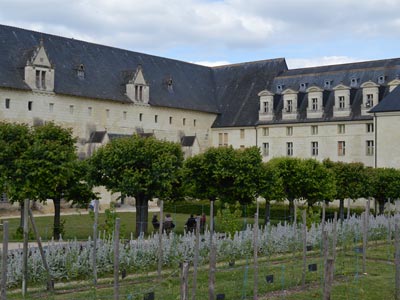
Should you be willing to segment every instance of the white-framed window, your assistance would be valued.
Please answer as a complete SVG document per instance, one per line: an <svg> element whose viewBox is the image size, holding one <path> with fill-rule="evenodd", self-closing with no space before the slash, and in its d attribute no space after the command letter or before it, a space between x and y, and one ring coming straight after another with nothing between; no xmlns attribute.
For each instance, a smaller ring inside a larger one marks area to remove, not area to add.
<svg viewBox="0 0 400 300"><path fill-rule="evenodd" d="M244 139L245 137L245 129L240 129L240 139Z"/></svg>
<svg viewBox="0 0 400 300"><path fill-rule="evenodd" d="M293 156L293 142L287 142L286 145L286 150L287 156Z"/></svg>
<svg viewBox="0 0 400 300"><path fill-rule="evenodd" d="M345 102L345 97L343 96L339 96L338 99L339 109L345 109L346 105Z"/></svg>
<svg viewBox="0 0 400 300"><path fill-rule="evenodd" d="M374 99L373 94L367 94L366 97L365 107L368 108L373 107L374 103Z"/></svg>
<svg viewBox="0 0 400 300"><path fill-rule="evenodd" d="M268 136L269 134L269 128L268 127L264 127L263 129L262 127L262 135L264 136Z"/></svg>
<svg viewBox="0 0 400 300"><path fill-rule="evenodd" d="M33 101L28 101L28 111L32 111L33 109Z"/></svg>
<svg viewBox="0 0 400 300"><path fill-rule="evenodd" d="M292 126L288 126L287 128L286 126L286 135L288 136L292 136L293 134L293 127Z"/></svg>
<svg viewBox="0 0 400 300"><path fill-rule="evenodd" d="M293 111L293 100L287 100L286 112L290 113L291 112Z"/></svg>
<svg viewBox="0 0 400 300"><path fill-rule="evenodd" d="M143 101L143 86L141 85L135 85L135 100L138 101Z"/></svg>
<svg viewBox="0 0 400 300"><path fill-rule="evenodd" d="M369 156L373 156L374 154L374 141L372 140L367 140L366 143L366 155Z"/></svg>
<svg viewBox="0 0 400 300"><path fill-rule="evenodd" d="M318 142L314 141L312 142L311 143L311 155L314 156L318 156Z"/></svg>
<svg viewBox="0 0 400 300"><path fill-rule="evenodd" d="M228 146L228 133L224 133L224 146Z"/></svg>
<svg viewBox="0 0 400 300"><path fill-rule="evenodd" d="M314 135L318 135L318 126L316 125L312 125L311 128L311 134Z"/></svg>
<svg viewBox="0 0 400 300"><path fill-rule="evenodd" d="M173 118L171 115L169 118L169 124L172 124Z"/></svg>
<svg viewBox="0 0 400 300"><path fill-rule="evenodd" d="M8 98L6 98L5 101L5 107L6 109L10 109L10 104L11 100Z"/></svg>
<svg viewBox="0 0 400 300"><path fill-rule="evenodd" d="M228 133L219 133L219 147L225 146L224 147L228 146Z"/></svg>
<svg viewBox="0 0 400 300"><path fill-rule="evenodd" d="M345 141L338 141L338 156L345 156L346 151L345 150Z"/></svg>
<svg viewBox="0 0 400 300"><path fill-rule="evenodd" d="M54 110L54 103L49 103L49 112L53 112Z"/></svg>
<svg viewBox="0 0 400 300"><path fill-rule="evenodd" d="M158 123L158 115L155 115L154 118L154 122L157 123Z"/></svg>
<svg viewBox="0 0 400 300"><path fill-rule="evenodd" d="M262 112L264 113L268 113L269 111L269 103L268 101L264 101L263 103Z"/></svg>
<svg viewBox="0 0 400 300"><path fill-rule="evenodd" d="M183 118L182 121L183 126L187 125L186 124L186 118Z"/></svg>
<svg viewBox="0 0 400 300"><path fill-rule="evenodd" d="M366 126L366 132L369 133L373 133L374 131L374 124L372 123L367 123Z"/></svg>
<svg viewBox="0 0 400 300"><path fill-rule="evenodd" d="M262 155L265 156L269 156L269 143L262 143Z"/></svg>
<svg viewBox="0 0 400 300"><path fill-rule="evenodd" d="M311 99L312 101L312 109L313 111L317 111L318 109L318 98L313 98Z"/></svg>
<svg viewBox="0 0 400 300"><path fill-rule="evenodd" d="M143 121L143 113L139 113L139 120L140 122Z"/></svg>
<svg viewBox="0 0 400 300"><path fill-rule="evenodd" d="M345 132L345 124L338 124L337 131L338 129L338 134L344 134Z"/></svg>

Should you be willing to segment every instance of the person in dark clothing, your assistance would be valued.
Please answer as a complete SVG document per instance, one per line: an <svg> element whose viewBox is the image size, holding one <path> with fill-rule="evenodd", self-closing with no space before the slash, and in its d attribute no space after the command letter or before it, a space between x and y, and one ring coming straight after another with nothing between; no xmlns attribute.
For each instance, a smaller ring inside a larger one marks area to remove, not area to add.
<svg viewBox="0 0 400 300"><path fill-rule="evenodd" d="M154 230L158 230L160 226L160 223L159 222L156 214L154 214L152 219L152 223Z"/></svg>
<svg viewBox="0 0 400 300"><path fill-rule="evenodd" d="M205 213L203 213L200 219L200 229L201 233L204 233L206 224L206 217Z"/></svg>
<svg viewBox="0 0 400 300"><path fill-rule="evenodd" d="M196 226L196 220L193 215L192 213L185 224L186 228L186 230L189 232L193 232L195 230Z"/></svg>
<svg viewBox="0 0 400 300"><path fill-rule="evenodd" d="M172 218L170 214L166 214L166 215L163 225L163 231L164 229L166 233L169 234L174 227L175 229L175 225Z"/></svg>

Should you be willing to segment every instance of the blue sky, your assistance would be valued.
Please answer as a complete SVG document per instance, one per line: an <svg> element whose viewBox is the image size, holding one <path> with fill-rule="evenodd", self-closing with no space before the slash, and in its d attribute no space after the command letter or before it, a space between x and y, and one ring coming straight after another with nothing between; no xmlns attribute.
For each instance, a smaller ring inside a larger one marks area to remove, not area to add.
<svg viewBox="0 0 400 300"><path fill-rule="evenodd" d="M76 0L65 1L51 0L0 0L0 23L112 46L201 64L214 65L285 57L290 68L302 67L399 57L400 35L400 0L329 0L221 0L217 1L203 0Z"/></svg>

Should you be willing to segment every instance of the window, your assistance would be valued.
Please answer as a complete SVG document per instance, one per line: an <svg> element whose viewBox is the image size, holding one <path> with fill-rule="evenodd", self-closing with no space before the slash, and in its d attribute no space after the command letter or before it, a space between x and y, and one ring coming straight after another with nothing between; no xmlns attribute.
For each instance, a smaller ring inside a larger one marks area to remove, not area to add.
<svg viewBox="0 0 400 300"><path fill-rule="evenodd" d="M226 146L228 146L228 133L219 133L219 140L218 138L219 142L218 143L219 147Z"/></svg>
<svg viewBox="0 0 400 300"><path fill-rule="evenodd" d="M138 101L142 101L143 99L143 86L141 85L135 85L135 100Z"/></svg>
<svg viewBox="0 0 400 300"><path fill-rule="evenodd" d="M194 119L193 122L193 126L196 127L196 119Z"/></svg>
<svg viewBox="0 0 400 300"><path fill-rule="evenodd" d="M263 101L263 110L262 108L263 113L268 113L269 111L269 102L265 101L264 103Z"/></svg>
<svg viewBox="0 0 400 300"><path fill-rule="evenodd" d="M290 112L289 113L293 111L293 101L291 100L287 100L286 112Z"/></svg>
<svg viewBox="0 0 400 300"><path fill-rule="evenodd" d="M110 109L106 109L106 117L109 118L110 116Z"/></svg>
<svg viewBox="0 0 400 300"><path fill-rule="evenodd" d="M123 111L123 119L126 120L127 118L127 112L125 111Z"/></svg>
<svg viewBox="0 0 400 300"><path fill-rule="evenodd" d="M293 127L289 126L290 127L286 127L286 135L288 136L292 136L293 134Z"/></svg>
<svg viewBox="0 0 400 300"><path fill-rule="evenodd" d="M240 145L240 149L245 149L245 145Z"/></svg>
<svg viewBox="0 0 400 300"><path fill-rule="evenodd" d="M156 122L154 123L158 123L158 115L155 115L154 121Z"/></svg>
<svg viewBox="0 0 400 300"><path fill-rule="evenodd" d="M36 88L39 89L46 89L46 71L44 71L36 70L35 80Z"/></svg>
<svg viewBox="0 0 400 300"><path fill-rule="evenodd" d="M351 87L356 87L358 83L359 79L357 78L351 78L351 84L350 82Z"/></svg>
<svg viewBox="0 0 400 300"><path fill-rule="evenodd" d="M228 133L224 133L224 146L228 146Z"/></svg>
<svg viewBox="0 0 400 300"><path fill-rule="evenodd" d="M381 84L385 83L385 77L386 76L382 75L378 77L378 83Z"/></svg>
<svg viewBox="0 0 400 300"><path fill-rule="evenodd" d="M326 80L324 83L324 88L326 89L330 89L331 87L332 81L330 80Z"/></svg>
<svg viewBox="0 0 400 300"><path fill-rule="evenodd" d="M54 108L54 103L49 103L49 112L53 112Z"/></svg>
<svg viewBox="0 0 400 300"><path fill-rule="evenodd" d="M367 133L373 133L374 131L374 124L372 123L367 123L366 125L366 129Z"/></svg>
<svg viewBox="0 0 400 300"><path fill-rule="evenodd" d="M345 124L338 124L338 134L344 134L345 132Z"/></svg>
<svg viewBox="0 0 400 300"><path fill-rule="evenodd" d="M276 88L276 90L279 94L280 93L283 91L284 85L280 84L278 84Z"/></svg>
<svg viewBox="0 0 400 300"><path fill-rule="evenodd" d="M92 114L92 107L88 107L88 116L91 116Z"/></svg>
<svg viewBox="0 0 400 300"><path fill-rule="evenodd" d="M74 105L70 105L69 108L70 114L73 114L74 112Z"/></svg>
<svg viewBox="0 0 400 300"><path fill-rule="evenodd" d="M171 115L169 118L169 124L172 124L172 121L173 119Z"/></svg>
<svg viewBox="0 0 400 300"><path fill-rule="evenodd" d="M40 87L41 80L40 79L40 71L38 70L36 70L36 74L35 78L36 88L39 89Z"/></svg>
<svg viewBox="0 0 400 300"><path fill-rule="evenodd" d="M139 121L142 121L143 119L143 113L140 113L139 116Z"/></svg>
<svg viewBox="0 0 400 300"><path fill-rule="evenodd" d="M312 125L311 128L311 134L313 135L317 135L318 133L318 126L316 125Z"/></svg>
<svg viewBox="0 0 400 300"><path fill-rule="evenodd" d="M316 141L312 142L311 143L311 155L314 156L318 156L318 142L314 142Z"/></svg>
<svg viewBox="0 0 400 300"><path fill-rule="evenodd" d="M79 66L77 70L77 75L79 79L84 79L85 77L85 72L84 65L82 64L80 65Z"/></svg>
<svg viewBox="0 0 400 300"><path fill-rule="evenodd" d="M338 100L339 104L338 102L339 106L339 109L344 109L345 107L345 97L343 96L339 96L338 98L339 102Z"/></svg>
<svg viewBox="0 0 400 300"><path fill-rule="evenodd" d="M28 101L28 111L32 111L33 105L33 101Z"/></svg>
<svg viewBox="0 0 400 300"><path fill-rule="evenodd" d="M262 135L264 136L268 136L269 134L269 128L262 128Z"/></svg>
<svg viewBox="0 0 400 300"><path fill-rule="evenodd" d="M338 141L338 156L344 156L345 154L345 141Z"/></svg>
<svg viewBox="0 0 400 300"><path fill-rule="evenodd" d="M42 89L46 89L46 73L47 72L43 71L40 73L42 74L41 79L41 87Z"/></svg>
<svg viewBox="0 0 400 300"><path fill-rule="evenodd" d="M269 143L263 143L262 146L262 155L265 156L269 156Z"/></svg>
<svg viewBox="0 0 400 300"><path fill-rule="evenodd" d="M367 140L366 143L366 154L367 156L371 156L374 155L374 141L372 140Z"/></svg>
<svg viewBox="0 0 400 300"><path fill-rule="evenodd" d="M293 156L293 142L287 142L286 144L287 152L287 156Z"/></svg>
<svg viewBox="0 0 400 300"><path fill-rule="evenodd" d="M186 125L186 118L183 118L182 123L184 125Z"/></svg>
<svg viewBox="0 0 400 300"><path fill-rule="evenodd" d="M300 89L301 91L305 91L307 89L308 83L300 83Z"/></svg>
<svg viewBox="0 0 400 300"><path fill-rule="evenodd" d="M5 100L5 107L6 109L10 109L10 100L11 99L7 98Z"/></svg>
<svg viewBox="0 0 400 300"><path fill-rule="evenodd" d="M312 98L312 109L313 111L317 111L318 109L318 98Z"/></svg>
<svg viewBox="0 0 400 300"><path fill-rule="evenodd" d="M373 106L373 94L367 94L366 97L365 107L368 108Z"/></svg>
<svg viewBox="0 0 400 300"><path fill-rule="evenodd" d="M245 138L245 130L244 129L240 129L240 138L243 139Z"/></svg>

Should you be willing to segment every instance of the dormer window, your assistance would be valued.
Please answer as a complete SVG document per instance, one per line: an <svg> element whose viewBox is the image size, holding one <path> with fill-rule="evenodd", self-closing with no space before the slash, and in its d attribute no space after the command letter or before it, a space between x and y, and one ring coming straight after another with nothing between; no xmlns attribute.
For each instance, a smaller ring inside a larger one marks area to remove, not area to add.
<svg viewBox="0 0 400 300"><path fill-rule="evenodd" d="M142 102L143 100L143 86L141 85L135 85L135 100L138 101Z"/></svg>
<svg viewBox="0 0 400 300"><path fill-rule="evenodd" d="M312 109L313 111L317 111L318 109L318 98L313 98L311 99L312 101Z"/></svg>
<svg viewBox="0 0 400 300"><path fill-rule="evenodd" d="M346 105L345 98L345 96L338 96L338 99L339 109L345 109Z"/></svg>
<svg viewBox="0 0 400 300"><path fill-rule="evenodd" d="M300 83L300 89L299 87L300 91L305 91L307 89L308 83Z"/></svg>
<svg viewBox="0 0 400 300"><path fill-rule="evenodd" d="M81 64L80 66L79 64L77 71L77 75L79 79L84 79L85 77L85 69L83 64Z"/></svg>
<svg viewBox="0 0 400 300"><path fill-rule="evenodd" d="M373 101L374 99L373 94L367 94L366 97L367 98L365 103L365 107L368 108L373 107L374 103L373 105Z"/></svg>
<svg viewBox="0 0 400 300"><path fill-rule="evenodd" d="M170 93L173 93L173 81L171 76L167 81L167 88Z"/></svg>
<svg viewBox="0 0 400 300"><path fill-rule="evenodd" d="M356 87L358 86L359 80L359 79L354 77L350 79L352 80L351 81L350 86L352 87Z"/></svg>
<svg viewBox="0 0 400 300"><path fill-rule="evenodd" d="M286 105L286 112L290 113L291 112L293 111L293 101L291 100L287 100Z"/></svg>
<svg viewBox="0 0 400 300"><path fill-rule="evenodd" d="M46 88L46 71L36 70L36 76L35 80L36 86L37 89L41 89L45 90Z"/></svg>
<svg viewBox="0 0 400 300"><path fill-rule="evenodd" d="M141 66L139 66L132 78L129 81L126 85L126 95L133 101L147 104L149 101L149 87L147 83L144 78L143 71Z"/></svg>
<svg viewBox="0 0 400 300"><path fill-rule="evenodd" d="M378 77L378 84L384 84L385 82L385 77L386 76L382 75Z"/></svg>
<svg viewBox="0 0 400 300"><path fill-rule="evenodd" d="M279 83L276 87L276 91L279 93L281 93L283 91L284 87L284 85L280 84Z"/></svg>
<svg viewBox="0 0 400 300"><path fill-rule="evenodd" d="M264 102L263 103L262 111L265 113L268 113L269 111L269 102L266 101Z"/></svg>

